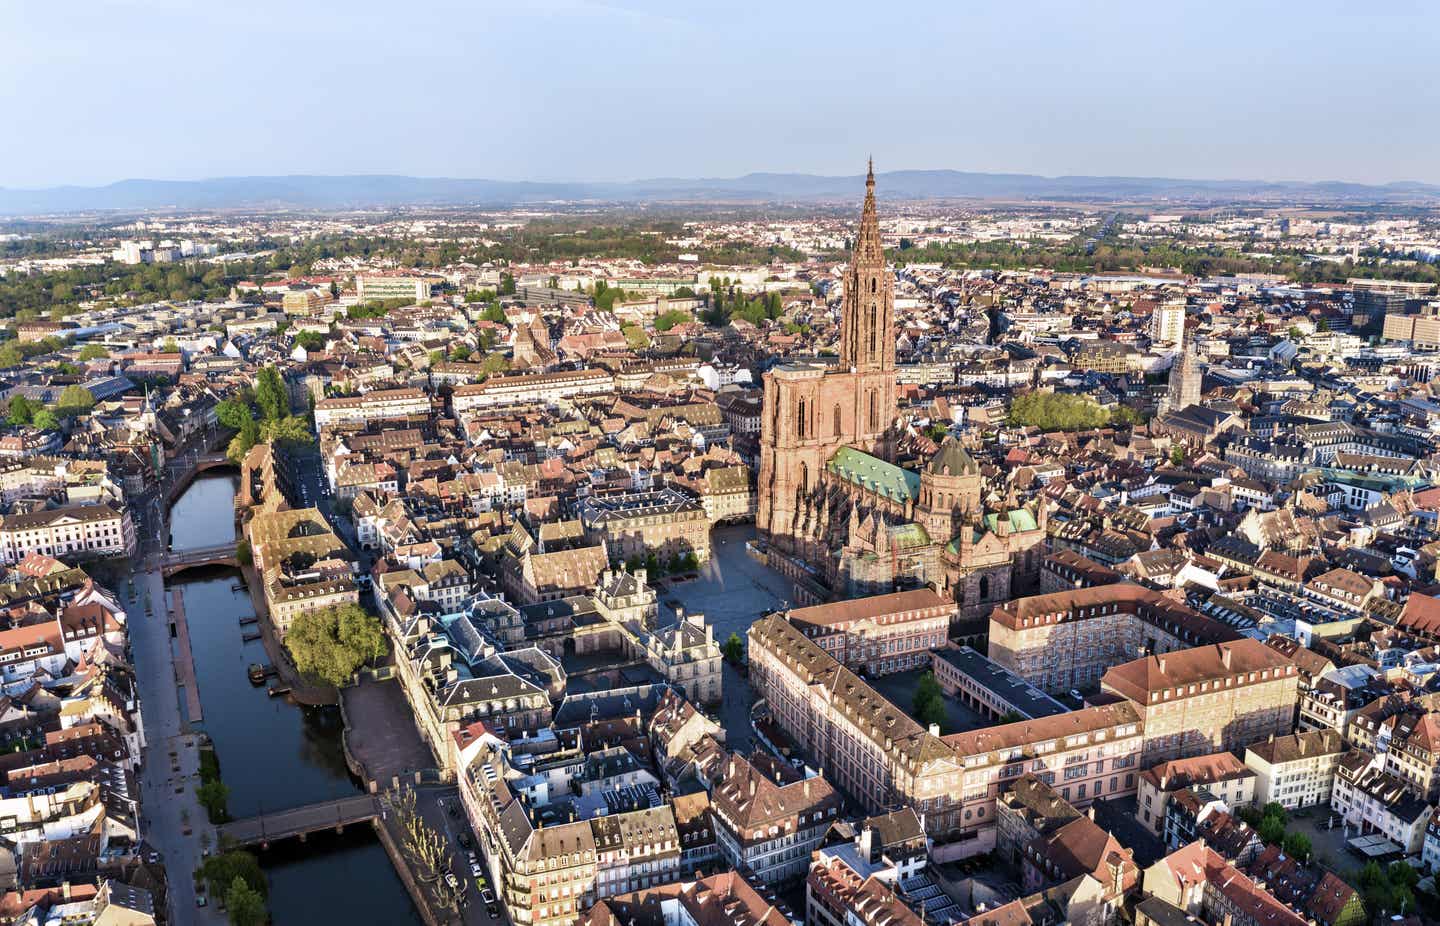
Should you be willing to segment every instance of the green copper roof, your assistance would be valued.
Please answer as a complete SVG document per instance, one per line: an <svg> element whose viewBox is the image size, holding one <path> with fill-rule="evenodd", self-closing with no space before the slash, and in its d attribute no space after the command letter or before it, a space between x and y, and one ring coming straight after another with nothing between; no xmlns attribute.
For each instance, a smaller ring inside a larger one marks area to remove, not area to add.
<svg viewBox="0 0 1440 926"><path fill-rule="evenodd" d="M895 526L891 532L892 542L901 549L911 549L926 546L931 542L928 534L922 525L913 522Z"/></svg>
<svg viewBox="0 0 1440 926"><path fill-rule="evenodd" d="M1011 532L1037 531L1038 526L1031 512L1026 509L1015 509L1003 515L1008 522ZM997 532L997 526L1002 515L993 513L985 516L985 522L991 532Z"/></svg>
<svg viewBox="0 0 1440 926"><path fill-rule="evenodd" d="M853 448L841 446L827 464L827 470L842 478L866 489L899 501L912 500L918 497L920 485L919 475Z"/></svg>

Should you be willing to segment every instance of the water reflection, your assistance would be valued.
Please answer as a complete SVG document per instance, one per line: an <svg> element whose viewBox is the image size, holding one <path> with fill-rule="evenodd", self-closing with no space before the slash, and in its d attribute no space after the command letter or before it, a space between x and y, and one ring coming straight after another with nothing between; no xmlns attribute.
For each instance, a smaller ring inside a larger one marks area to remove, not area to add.
<svg viewBox="0 0 1440 926"><path fill-rule="evenodd" d="M250 683L245 672L249 664L269 662L262 643L242 639L256 627L239 623L255 615L247 592L234 590L242 578L234 569L216 568L184 572L168 585L183 595L204 711L203 729L213 740L230 796L231 815L244 816L354 794L358 788L345 763L342 744L343 724L338 708L300 708ZM275 923L324 923L369 924L418 922L418 916L382 847L368 826L350 827L343 835L321 834L306 841L277 844L261 855L271 883L271 910ZM225 543L233 537L233 499L237 481L233 475L210 475L199 478L175 504L172 531L176 550Z"/></svg>

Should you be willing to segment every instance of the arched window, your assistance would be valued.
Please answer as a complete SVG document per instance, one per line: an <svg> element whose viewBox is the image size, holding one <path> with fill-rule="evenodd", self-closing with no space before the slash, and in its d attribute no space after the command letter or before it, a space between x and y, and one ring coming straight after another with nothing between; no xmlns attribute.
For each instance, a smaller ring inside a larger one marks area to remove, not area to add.
<svg viewBox="0 0 1440 926"><path fill-rule="evenodd" d="M877 396L875 390L869 391L869 409L870 431L879 431L879 421Z"/></svg>
<svg viewBox="0 0 1440 926"><path fill-rule="evenodd" d="M838 437L842 435L842 426L841 417L842 413L840 403L835 403L833 410L833 436Z"/></svg>
<svg viewBox="0 0 1440 926"><path fill-rule="evenodd" d="M808 493L808 464L801 461L800 468L799 490L802 495Z"/></svg>
<svg viewBox="0 0 1440 926"><path fill-rule="evenodd" d="M869 349L872 354L876 351L877 323L877 312L875 303L871 302L868 328L869 340Z"/></svg>
<svg viewBox="0 0 1440 926"><path fill-rule="evenodd" d="M876 278L872 276L871 281L871 290L872 294L877 292L878 282Z"/></svg>
<svg viewBox="0 0 1440 926"><path fill-rule="evenodd" d="M806 404L805 399L801 398L797 404L797 436L801 438L805 438L806 408Z"/></svg>
<svg viewBox="0 0 1440 926"><path fill-rule="evenodd" d="M979 600L983 602L989 598L989 577L982 575L979 581L978 589L979 593Z"/></svg>

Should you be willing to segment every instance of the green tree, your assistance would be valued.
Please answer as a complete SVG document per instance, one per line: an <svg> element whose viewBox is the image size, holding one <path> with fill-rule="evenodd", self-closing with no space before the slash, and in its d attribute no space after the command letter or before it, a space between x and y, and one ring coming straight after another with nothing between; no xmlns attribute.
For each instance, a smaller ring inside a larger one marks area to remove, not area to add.
<svg viewBox="0 0 1440 926"><path fill-rule="evenodd" d="M260 437L262 441L293 449L312 445L315 440L305 417L287 415L283 418L268 420L260 425Z"/></svg>
<svg viewBox="0 0 1440 926"><path fill-rule="evenodd" d="M263 926L268 918L264 897L242 878L236 877L224 894L230 924L234 926Z"/></svg>
<svg viewBox="0 0 1440 926"><path fill-rule="evenodd" d="M228 398L219 402L216 408L216 416L219 423L225 427L238 431L242 429L246 423L254 423L254 412L248 404L236 398Z"/></svg>
<svg viewBox="0 0 1440 926"><path fill-rule="evenodd" d="M1283 847L1286 853L1297 859L1308 860L1311 854L1312 846L1310 838L1302 832L1291 832L1286 835L1283 842Z"/></svg>
<svg viewBox="0 0 1440 926"><path fill-rule="evenodd" d="M471 352L469 347L463 344L458 344L450 350L449 358L453 361L462 362L470 358Z"/></svg>
<svg viewBox="0 0 1440 926"><path fill-rule="evenodd" d="M1261 839L1268 844L1283 844L1286 833L1284 821L1272 816L1264 816L1256 829Z"/></svg>
<svg viewBox="0 0 1440 926"><path fill-rule="evenodd" d="M238 433L232 439L227 447L226 457L232 462L239 465L254 445L259 442L260 434L260 427L254 418L243 420Z"/></svg>
<svg viewBox="0 0 1440 926"><path fill-rule="evenodd" d="M206 811L210 822L216 824L225 822L228 818L228 813L226 807L230 791L228 786L218 779L202 783L196 790L198 801Z"/></svg>
<svg viewBox="0 0 1440 926"><path fill-rule="evenodd" d="M919 678L912 702L912 713L916 720L926 726L943 724L946 716L943 692L933 672L927 671Z"/></svg>
<svg viewBox="0 0 1440 926"><path fill-rule="evenodd" d="M481 364L481 371L486 377L506 372L511 368L511 362L504 354L497 351L487 354Z"/></svg>
<svg viewBox="0 0 1440 926"><path fill-rule="evenodd" d="M489 321L495 324L506 324L507 320L503 309L497 303L488 305L481 315L481 320Z"/></svg>
<svg viewBox="0 0 1440 926"><path fill-rule="evenodd" d="M514 276L509 273L502 273L500 277L500 295L513 295L516 291L516 282Z"/></svg>
<svg viewBox="0 0 1440 926"><path fill-rule="evenodd" d="M1185 458L1185 452L1183 446L1177 444L1171 448L1170 460L1173 465L1178 467L1184 464Z"/></svg>
<svg viewBox="0 0 1440 926"><path fill-rule="evenodd" d="M643 329L639 325L632 323L627 323L621 325L621 331L625 338L629 348L633 350L642 350L650 346L650 339Z"/></svg>
<svg viewBox="0 0 1440 926"><path fill-rule="evenodd" d="M385 636L379 620L355 604L345 604L304 613L295 620L286 635L284 643L299 671L338 687L346 685L365 662L383 654L385 650Z"/></svg>
<svg viewBox="0 0 1440 926"><path fill-rule="evenodd" d="M90 411L94 405L94 398L91 392L83 386L77 384L67 385L61 393L57 405L57 413L63 417L72 417Z"/></svg>
<svg viewBox="0 0 1440 926"><path fill-rule="evenodd" d="M79 352L78 359L82 361L87 361L101 359L107 359L110 355L108 350L100 344L87 344L82 346Z"/></svg>
<svg viewBox="0 0 1440 926"><path fill-rule="evenodd" d="M289 411L289 402L288 393L278 372L274 366L267 365L260 370L256 380L255 395L256 403L263 419L272 420L283 418Z"/></svg>
<svg viewBox="0 0 1440 926"><path fill-rule="evenodd" d="M724 658L733 665L740 665L744 656L744 644L742 638L736 633L732 632L722 645L721 651Z"/></svg>
<svg viewBox="0 0 1440 926"><path fill-rule="evenodd" d="M11 339L0 346L0 366L8 367L18 365L27 358L19 342Z"/></svg>
<svg viewBox="0 0 1440 926"><path fill-rule="evenodd" d="M201 873L213 894L221 895L237 878L263 897L269 892L265 875L256 857L252 853L242 850L237 849L223 852L206 859L201 867Z"/></svg>
<svg viewBox="0 0 1440 926"><path fill-rule="evenodd" d="M693 316L688 312L676 309L667 311L656 318L654 324L656 330L664 332L673 328L677 325L693 321Z"/></svg>
<svg viewBox="0 0 1440 926"><path fill-rule="evenodd" d="M1059 393L1033 392L1017 397L1012 403L1008 418L1011 426L1034 426L1046 431L1056 430L1067 431L1102 427L1110 422L1111 414L1089 396Z"/></svg>
<svg viewBox="0 0 1440 926"><path fill-rule="evenodd" d="M180 349L177 342L174 337L168 337L163 343L161 349L165 353L178 353Z"/></svg>
<svg viewBox="0 0 1440 926"><path fill-rule="evenodd" d="M60 426L59 418L53 410L46 408L42 408L34 413L31 424L36 428L43 431L48 430L59 430Z"/></svg>
<svg viewBox="0 0 1440 926"><path fill-rule="evenodd" d="M34 414L41 406L20 393L16 393L11 398L8 405L7 423L13 425L27 425L32 422Z"/></svg>

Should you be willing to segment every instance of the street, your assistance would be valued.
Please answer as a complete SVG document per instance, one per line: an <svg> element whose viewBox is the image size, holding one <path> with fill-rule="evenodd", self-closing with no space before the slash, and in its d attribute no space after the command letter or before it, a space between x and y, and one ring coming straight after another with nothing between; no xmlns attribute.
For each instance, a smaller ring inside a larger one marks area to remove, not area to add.
<svg viewBox="0 0 1440 926"><path fill-rule="evenodd" d="M497 903L498 917L491 917L480 897L480 889L470 867L467 851L475 851L489 883L489 866L485 863L478 839L471 830L460 803L459 793L454 786L422 787L416 789L416 807L422 818L428 825L443 836L451 855L451 868L462 891L461 922L469 926L490 926L507 920L503 905ZM386 826L397 845L403 844L401 833L392 813L383 810L380 825ZM460 845L458 838L461 833L468 834L472 849L467 850ZM494 895L495 885L490 882L490 891ZM432 905L433 910L443 909L436 905ZM426 884L422 889L430 890ZM454 817L450 812L454 808Z"/></svg>
<svg viewBox="0 0 1440 926"><path fill-rule="evenodd" d="M195 794L199 783L199 737L185 730L174 668L163 579L157 571L137 573L127 603L128 624L147 740L143 754L141 839L162 855L169 879L170 922L223 923L225 918L212 906L197 910L195 891L190 874L201 864L204 849L215 847L213 830Z"/></svg>

